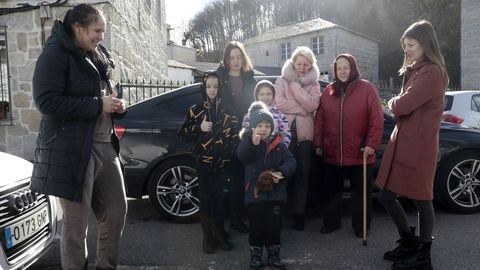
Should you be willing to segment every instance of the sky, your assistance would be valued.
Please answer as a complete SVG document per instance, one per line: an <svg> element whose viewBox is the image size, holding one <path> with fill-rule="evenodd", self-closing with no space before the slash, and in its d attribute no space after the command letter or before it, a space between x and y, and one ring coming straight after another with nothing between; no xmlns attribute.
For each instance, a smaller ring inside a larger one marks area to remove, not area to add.
<svg viewBox="0 0 480 270"><path fill-rule="evenodd" d="M171 31L171 39L175 41L176 43L181 45L181 40L183 36L184 31L188 25L189 20L193 18L195 14L202 10L204 6L214 0L166 0L166 21L174 30Z"/></svg>

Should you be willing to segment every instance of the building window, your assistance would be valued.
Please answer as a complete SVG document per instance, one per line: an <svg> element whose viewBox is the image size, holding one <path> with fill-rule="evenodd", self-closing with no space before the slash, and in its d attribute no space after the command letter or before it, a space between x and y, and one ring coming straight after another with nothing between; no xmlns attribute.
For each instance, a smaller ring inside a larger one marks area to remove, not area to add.
<svg viewBox="0 0 480 270"><path fill-rule="evenodd" d="M324 72L320 72L320 74L319 79L325 81L331 81L331 79L329 75L329 72L327 71L322 71Z"/></svg>
<svg viewBox="0 0 480 270"><path fill-rule="evenodd" d="M323 36L320 36L312 38L312 50L316 55L323 54L324 52L324 38Z"/></svg>
<svg viewBox="0 0 480 270"><path fill-rule="evenodd" d="M266 54L266 56L269 56L269 51L267 49Z"/></svg>
<svg viewBox="0 0 480 270"><path fill-rule="evenodd" d="M10 91L9 76L10 78L9 69L8 53L7 30L7 26L0 26L0 122L4 122L5 120L9 120L11 125L12 117L10 106L11 102L10 97Z"/></svg>
<svg viewBox="0 0 480 270"><path fill-rule="evenodd" d="M146 6L149 12L150 11L152 10L152 0L144 0Z"/></svg>
<svg viewBox="0 0 480 270"><path fill-rule="evenodd" d="M291 43L289 42L285 43L282 43L281 46L281 59L289 59L291 56Z"/></svg>

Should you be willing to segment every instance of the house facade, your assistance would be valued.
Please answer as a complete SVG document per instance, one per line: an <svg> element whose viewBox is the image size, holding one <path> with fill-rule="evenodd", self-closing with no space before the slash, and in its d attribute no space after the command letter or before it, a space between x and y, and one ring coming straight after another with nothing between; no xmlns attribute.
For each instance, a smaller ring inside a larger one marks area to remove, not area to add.
<svg viewBox="0 0 480 270"><path fill-rule="evenodd" d="M356 57L358 66L363 78L367 79L373 82L378 82L378 53L379 41L328 21L318 18L308 21L295 23L281 26L271 29L256 37L244 41L247 52L254 62L254 66L281 68L286 59L290 58L296 47L301 46L307 46L312 49L317 59L317 63L321 74L320 79L332 80L333 76L333 61L338 54L345 53L350 53Z"/></svg>
<svg viewBox="0 0 480 270"><path fill-rule="evenodd" d="M168 56L168 79L172 81L183 82L189 83L194 81L196 70L195 66L191 64L196 62L196 49L184 46L178 45L171 41L167 44Z"/></svg>
<svg viewBox="0 0 480 270"><path fill-rule="evenodd" d="M110 50L116 63L116 67L113 74L113 79L117 81L131 79L144 79L161 80L166 79L167 71L167 33L165 17L165 0L111 1L62 1L58 4L51 4L46 1L39 1L25 0L23 6L17 5L18 1L8 0L0 2L0 8L7 11L0 18L0 64L1 70L0 104L8 104L8 110L0 109L4 113L0 115L0 151L8 152L12 154L32 160L41 117L33 102L32 93L32 77L36 62L45 41L49 36L55 19L62 19L68 9L79 3L92 3L104 12L106 20L105 40L101 43Z"/></svg>
<svg viewBox="0 0 480 270"><path fill-rule="evenodd" d="M462 0L461 3L461 87L464 89L480 89L480 14L480 2L476 0Z"/></svg>

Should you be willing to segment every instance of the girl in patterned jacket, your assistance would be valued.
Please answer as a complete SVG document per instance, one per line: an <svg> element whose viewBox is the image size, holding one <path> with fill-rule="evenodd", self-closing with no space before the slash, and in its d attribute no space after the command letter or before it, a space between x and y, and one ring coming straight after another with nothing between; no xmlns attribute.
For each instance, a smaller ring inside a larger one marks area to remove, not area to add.
<svg viewBox="0 0 480 270"><path fill-rule="evenodd" d="M200 216L203 235L203 251L207 254L214 253L217 247L228 251L233 249L233 245L228 241L224 226L224 214L223 191L226 184L225 165L229 163L235 152L238 140L237 120L235 116L228 114L220 101L220 78L216 72L206 72L203 78L202 91L203 100L189 108L186 114L184 123L179 131L179 136L186 140L194 143L192 156L196 162L196 169L199 181Z"/></svg>
<svg viewBox="0 0 480 270"><path fill-rule="evenodd" d="M266 104L268 109L273 116L274 122L273 134L277 134L281 135L283 139L283 143L289 146L291 139L290 129L288 124L288 120L285 114L280 111L275 105L274 99L275 97L275 87L270 81L266 80L260 80L257 84L254 91L254 97L255 101L261 101ZM249 124L249 117L247 113L244 117L242 124L242 128L248 128Z"/></svg>

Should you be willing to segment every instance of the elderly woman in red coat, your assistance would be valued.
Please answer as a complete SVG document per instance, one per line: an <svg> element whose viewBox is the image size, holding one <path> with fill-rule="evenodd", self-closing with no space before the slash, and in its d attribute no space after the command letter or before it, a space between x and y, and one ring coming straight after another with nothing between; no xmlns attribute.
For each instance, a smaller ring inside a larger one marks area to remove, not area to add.
<svg viewBox="0 0 480 270"><path fill-rule="evenodd" d="M342 198L344 179L350 179L351 192L352 226L357 237L362 237L363 233L362 214L363 204L362 199L363 183L363 154L367 155L368 184L367 189L367 229L369 228L371 217L371 187L373 180L372 168L375 161L375 150L379 148L383 130L383 113L377 89L371 82L361 79L354 56L346 53L337 56L334 62L335 81L327 87L320 99L320 103L315 115L315 121L314 144L316 153L322 156L325 167L325 184L327 201L321 233L330 233L341 228Z"/></svg>
<svg viewBox="0 0 480 270"><path fill-rule="evenodd" d="M401 44L404 51L404 62L400 72L403 76L403 85L400 95L391 99L388 103L388 107L397 119L396 126L385 151L376 181L376 185L382 189L379 199L392 218L400 234L399 246L393 250L384 253L384 259L394 261L392 269L432 269L430 258L430 252L434 221L434 211L432 203L433 195L433 184L436 167L436 159L438 150L439 130L444 104L444 91L449 82L444 61L439 48L435 32L431 24L426 21L420 21L411 25L404 33L401 39ZM420 231L418 240L415 236L415 227L410 228L404 210L396 198L396 194L412 199L417 209L419 216Z"/></svg>

